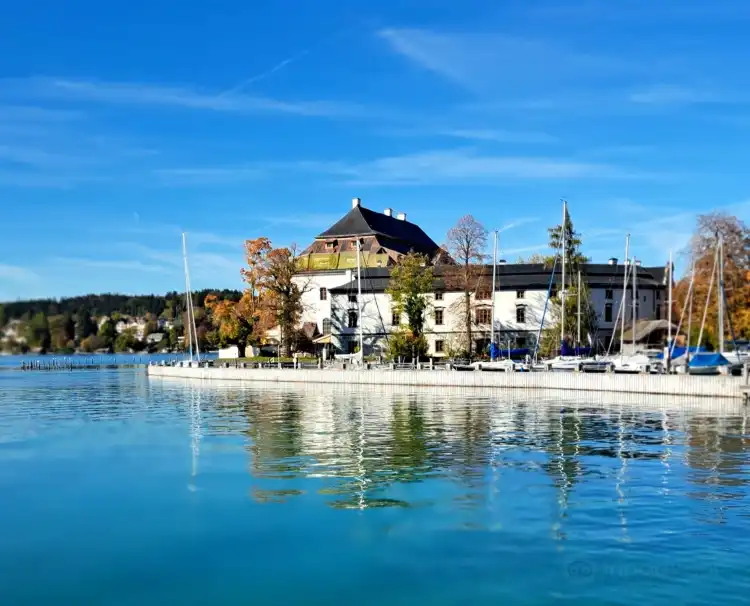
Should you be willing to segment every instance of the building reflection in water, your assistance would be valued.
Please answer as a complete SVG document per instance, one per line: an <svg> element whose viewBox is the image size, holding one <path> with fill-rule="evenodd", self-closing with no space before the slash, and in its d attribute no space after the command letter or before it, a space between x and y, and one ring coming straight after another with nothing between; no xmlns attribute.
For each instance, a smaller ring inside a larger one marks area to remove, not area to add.
<svg viewBox="0 0 750 606"><path fill-rule="evenodd" d="M690 485L690 497L720 501L727 507L747 493L749 450L745 412L736 403L689 402L668 398L628 401L621 396L603 394L585 402L562 398L559 392L497 392L392 388L361 389L315 385L305 387L214 385L199 384L190 407L194 476L200 451L201 428L244 435L253 484L250 493L257 502L274 503L307 493L318 494L333 508L362 510L377 507L409 507L434 504L436 497L416 487L425 480L440 486L440 501L448 499L463 512L491 511L517 495L519 480L534 498L544 496L554 507L552 530L557 539L565 539L565 524L576 495L596 485L598 491L607 486L617 510L622 541L629 539L628 518L631 490L639 490L642 473L655 474L663 496ZM210 395L210 413L201 410L201 391Z"/></svg>

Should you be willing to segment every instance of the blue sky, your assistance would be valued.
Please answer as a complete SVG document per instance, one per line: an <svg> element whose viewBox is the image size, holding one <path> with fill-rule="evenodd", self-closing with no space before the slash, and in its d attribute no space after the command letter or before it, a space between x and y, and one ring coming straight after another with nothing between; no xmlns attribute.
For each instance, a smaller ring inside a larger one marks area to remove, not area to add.
<svg viewBox="0 0 750 606"><path fill-rule="evenodd" d="M625 232L631 232L634 252L646 264L660 264L687 242L696 214L721 208L750 220L750 185L745 160L750 132L750 74L743 65L750 54L750 4L741 1L435 0L227 2L132 2L121 4L71 0L6 3L0 24L0 300L100 292L162 292L183 287L179 232L188 231L193 287L241 287L242 240L267 234L276 245L305 244L350 208L351 197L361 197L366 207L404 211L439 243L459 216L471 212L489 228L501 229L501 255L509 260L545 249L546 227L560 220L560 198L565 197L588 254L598 261L623 254Z"/></svg>

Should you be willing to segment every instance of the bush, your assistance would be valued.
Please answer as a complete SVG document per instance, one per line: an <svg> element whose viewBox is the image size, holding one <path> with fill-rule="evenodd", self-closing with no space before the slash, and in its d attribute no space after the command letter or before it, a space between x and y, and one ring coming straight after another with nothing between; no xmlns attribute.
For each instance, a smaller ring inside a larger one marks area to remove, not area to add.
<svg viewBox="0 0 750 606"><path fill-rule="evenodd" d="M399 328L389 337L386 352L387 357L393 360L403 359L408 361L413 360L418 360L426 356L428 349L428 344L426 338L422 335L415 337L409 329L405 328Z"/></svg>

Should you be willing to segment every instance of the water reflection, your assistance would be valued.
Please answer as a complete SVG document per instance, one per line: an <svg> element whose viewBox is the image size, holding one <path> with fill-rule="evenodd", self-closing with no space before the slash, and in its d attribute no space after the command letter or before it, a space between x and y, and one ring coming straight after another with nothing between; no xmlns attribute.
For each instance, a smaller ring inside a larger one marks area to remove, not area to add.
<svg viewBox="0 0 750 606"><path fill-rule="evenodd" d="M745 409L733 402L717 403L664 400L620 402L614 397L584 404L560 400L560 394L538 394L532 401L523 391L496 394L380 389L374 391L318 386L305 389L286 386L246 387L164 381L155 383L152 389L188 389L193 477L196 473L202 433L244 435L250 475L258 484L249 491L255 502L282 503L313 490L331 507L345 509L425 506L447 499L462 510L488 509L502 491L519 491L516 485L503 485L505 475L523 483L525 494L549 495L555 502L553 533L564 540L564 523L575 494L582 485L609 495L617 511L622 540L629 541L627 513L630 499L650 481L664 499L682 491L691 498L735 503L747 496L749 444ZM440 496L403 487L426 482L441 486Z"/></svg>

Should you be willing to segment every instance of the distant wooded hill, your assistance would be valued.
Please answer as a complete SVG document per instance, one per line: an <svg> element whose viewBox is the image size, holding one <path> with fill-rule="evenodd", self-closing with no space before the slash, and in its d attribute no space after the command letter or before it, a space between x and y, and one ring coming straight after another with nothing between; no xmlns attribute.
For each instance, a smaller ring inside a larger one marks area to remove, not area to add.
<svg viewBox="0 0 750 606"><path fill-rule="evenodd" d="M27 318L39 313L49 316L64 314L74 315L85 310L92 316L110 316L115 313L125 315L142 317L149 313L158 317L170 308L174 314L179 314L185 307L185 294L174 291L163 295L90 294L81 296L57 299L40 299L0 303L3 312L0 316L5 322L15 319ZM227 289L205 289L192 293L193 302L196 307L202 307L206 296L212 293L220 299L239 300L242 291Z"/></svg>

